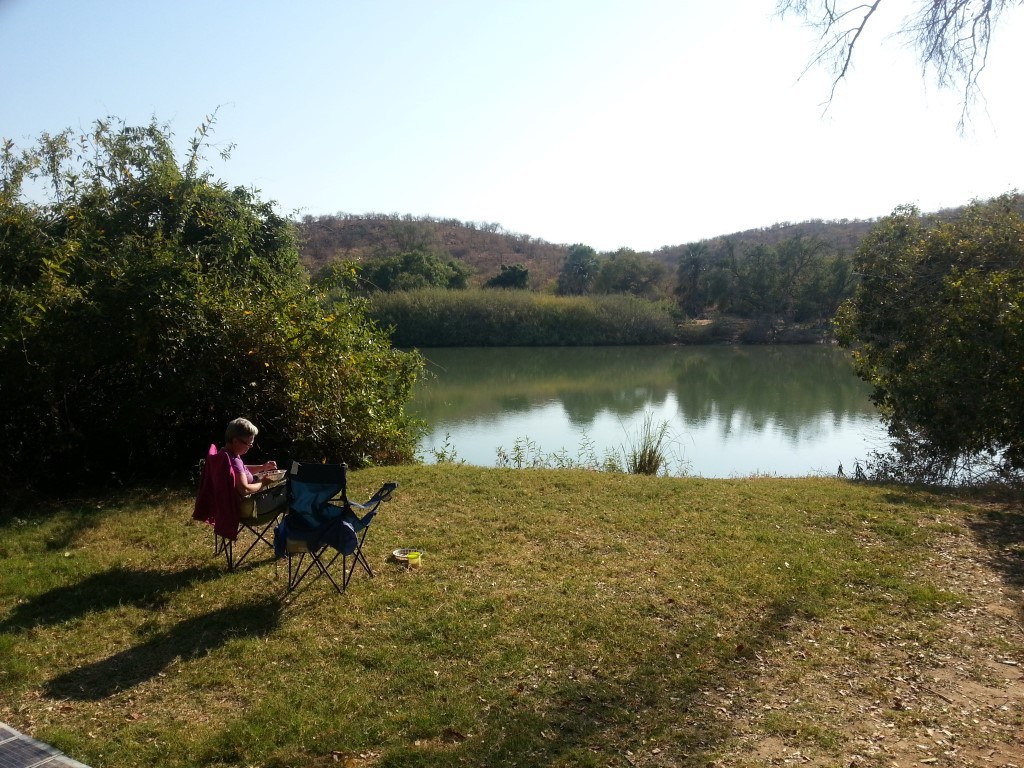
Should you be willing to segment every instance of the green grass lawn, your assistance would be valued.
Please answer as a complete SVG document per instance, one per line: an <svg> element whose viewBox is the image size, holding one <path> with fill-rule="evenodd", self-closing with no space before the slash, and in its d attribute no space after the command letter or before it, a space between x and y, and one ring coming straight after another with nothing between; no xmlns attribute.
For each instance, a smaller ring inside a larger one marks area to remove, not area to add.
<svg viewBox="0 0 1024 768"><path fill-rule="evenodd" d="M444 466L367 469L350 476L350 497L366 497L385 479L401 483L374 523L365 547L377 578L357 572L343 597L322 580L285 595L285 565L262 555L231 574L212 553L212 530L191 520L192 490L123 493L34 509L7 510L0 521L0 719L92 766L507 766L706 765L737 750L734 718L709 698L756 696L755 664L812 628L845 641L844 658L872 665L868 638L882 630L926 647L948 611L970 599L941 585L926 564L937 539L970 535L962 521L980 509L970 497L820 478L715 480L642 477L568 470L507 470ZM765 726L831 756L843 754L843 728L810 709L767 720ZM786 667L795 682L835 660L827 648ZM397 547L417 547L426 552L422 568L412 572L387 557Z"/></svg>

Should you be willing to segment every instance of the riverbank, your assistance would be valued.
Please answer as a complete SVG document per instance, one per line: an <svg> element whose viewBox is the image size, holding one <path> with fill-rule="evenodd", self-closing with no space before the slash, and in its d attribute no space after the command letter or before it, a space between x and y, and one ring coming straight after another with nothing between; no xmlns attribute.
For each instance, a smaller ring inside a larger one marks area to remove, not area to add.
<svg viewBox="0 0 1024 768"><path fill-rule="evenodd" d="M513 471L454 466L376 468L352 474L350 492L357 498L389 478L401 486L375 522L366 545L377 578L357 574L343 598L318 583L285 600L283 566L265 559L230 575L212 555L210 528L190 522L191 489L68 500L50 510L19 509L0 518L5 573L0 585L0 719L93 766L386 765L728 766L782 764L877 766L1019 764L1024 713L1020 653L1024 522L1019 507L980 495L862 484L826 478L722 480L655 478L576 471ZM397 547L422 547L425 565L413 573L386 558Z"/></svg>
<svg viewBox="0 0 1024 768"><path fill-rule="evenodd" d="M684 321L677 325L675 339L676 343L687 345L728 344L776 344L797 345L834 343L831 323L799 323L773 322L762 319L750 319L726 316Z"/></svg>

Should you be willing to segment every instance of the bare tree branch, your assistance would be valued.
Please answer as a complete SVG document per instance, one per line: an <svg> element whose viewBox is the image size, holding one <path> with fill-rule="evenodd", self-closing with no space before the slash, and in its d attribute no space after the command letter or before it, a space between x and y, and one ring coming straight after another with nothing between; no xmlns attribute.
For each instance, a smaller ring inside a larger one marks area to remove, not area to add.
<svg viewBox="0 0 1024 768"><path fill-rule="evenodd" d="M979 79L986 66L993 32L1007 7L1024 5L1024 0L917 0L916 8L894 33L908 39L917 51L924 76L932 69L940 87L962 88L960 128L964 128L973 105L980 94ZM883 0L859 4L851 0L777 0L777 13L781 17L791 14L803 19L821 35L821 44L811 59L806 70L823 65L832 68L833 80L828 102L832 101L838 84L848 76L856 44Z"/></svg>
<svg viewBox="0 0 1024 768"><path fill-rule="evenodd" d="M929 3L921 7L916 15L908 21L905 31L913 40L918 51L923 71L932 68L941 87L962 87L962 111L960 123L961 127L966 123L971 107L980 94L979 78L986 66L993 30L1006 6L1014 4L1009 0L949 0L943 3Z"/></svg>

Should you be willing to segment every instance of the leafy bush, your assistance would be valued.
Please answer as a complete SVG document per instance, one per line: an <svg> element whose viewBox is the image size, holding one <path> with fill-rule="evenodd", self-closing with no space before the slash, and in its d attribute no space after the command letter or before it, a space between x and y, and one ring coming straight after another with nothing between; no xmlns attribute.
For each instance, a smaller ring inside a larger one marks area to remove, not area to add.
<svg viewBox="0 0 1024 768"><path fill-rule="evenodd" d="M140 128L99 120L89 135L76 141L70 132L42 136L35 148L18 152L8 140L0 157L0 393L7 416L0 425L0 459L26 478L150 475L189 468L209 442L219 440L227 420L244 414L261 426L260 447L279 458L344 460L354 465L407 460L414 456L415 434L403 411L420 366L418 358L392 349L385 336L366 321L359 301L337 301L329 312L299 263L291 224L248 189L231 189L199 170L210 120L201 127L182 166L178 166L168 128L152 123ZM49 190L43 203L29 202L28 191Z"/></svg>
<svg viewBox="0 0 1024 768"><path fill-rule="evenodd" d="M857 251L856 269L862 276L854 298L843 306L838 319L840 341L855 350L858 374L874 385L873 401L878 405L894 440L893 465L886 465L884 476L909 478L931 482L977 480L980 474L1020 480L1024 475L1024 419L1019 404L1024 396L1024 271L1024 218L1019 214L1020 196L1011 195L973 204L954 219L927 226L914 207L900 208L874 228Z"/></svg>
<svg viewBox="0 0 1024 768"><path fill-rule="evenodd" d="M672 293L669 268L664 263L645 254L641 255L629 249L623 248L600 260L599 269L592 287L594 293L605 294L622 293L652 300L661 300L670 298Z"/></svg>
<svg viewBox="0 0 1024 768"><path fill-rule="evenodd" d="M455 259L446 259L438 254L417 250L388 256L368 261L360 267L360 287L367 292L410 290L432 287L455 289L466 289L471 270L463 263Z"/></svg>
<svg viewBox="0 0 1024 768"><path fill-rule="evenodd" d="M529 288L529 271L524 265L517 263L512 265L501 264L500 268L500 272L484 282L483 287L488 288L499 288L518 289L525 290Z"/></svg>

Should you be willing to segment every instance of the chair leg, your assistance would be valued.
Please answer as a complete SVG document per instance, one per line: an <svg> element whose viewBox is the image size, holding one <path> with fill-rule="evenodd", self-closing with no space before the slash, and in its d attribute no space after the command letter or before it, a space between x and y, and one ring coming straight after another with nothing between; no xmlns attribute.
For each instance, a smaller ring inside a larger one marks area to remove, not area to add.
<svg viewBox="0 0 1024 768"><path fill-rule="evenodd" d="M243 554L232 561L229 565L229 570L240 566L243 561L261 541L265 544L272 550L274 549L273 541L267 538L267 532L273 528L278 522L280 515L278 515L265 524L260 528L243 524L243 527L249 530L255 535L253 540Z"/></svg>
<svg viewBox="0 0 1024 768"><path fill-rule="evenodd" d="M308 553L303 553L296 555L288 554L289 575L288 582L288 593L297 588L309 572L315 565L315 561L311 558L309 563L303 567L306 557Z"/></svg>
<svg viewBox="0 0 1024 768"><path fill-rule="evenodd" d="M362 551L363 543L369 528L364 528L359 535L357 546L352 555L352 565L346 568L347 562L343 564L344 575L344 579L343 583L346 589L354 573L357 564L361 565L369 577L373 578L375 575L370 565Z"/></svg>
<svg viewBox="0 0 1024 768"><path fill-rule="evenodd" d="M330 560L326 559L327 550L332 548L325 545L314 551L305 546L301 550L288 554L289 565L288 592L293 591L305 578L314 567L318 570L315 579L325 575L338 593L344 593L353 576L357 566L361 566L370 578L376 577L372 568L362 549L370 526L366 525L355 534L355 548L351 553L345 554L335 548ZM342 559L340 585L330 570L339 557ZM303 567L303 560L308 553L311 561ZM339 518L337 524L342 524Z"/></svg>
<svg viewBox="0 0 1024 768"><path fill-rule="evenodd" d="M287 554L288 564L288 592L293 591L303 579L308 569L301 571L302 565L305 557L305 553L297 555Z"/></svg>
<svg viewBox="0 0 1024 768"><path fill-rule="evenodd" d="M344 577L344 558L342 563L343 571L342 587L339 586L330 572L330 568L337 559L340 553L336 552L331 559L325 566L318 555L314 558L321 572L321 575L326 576L339 594L343 593L347 585L347 581Z"/></svg>
<svg viewBox="0 0 1024 768"><path fill-rule="evenodd" d="M337 582L330 572L330 568L341 553L336 553L326 565L322 562L321 555L325 548L318 553L310 552L303 552L296 555L288 554L289 567L288 582L288 593L296 589L314 567L319 571L313 580L325 575L339 594L344 593L344 585L347 585L347 579L343 579L343 586L339 586ZM303 563L308 554L310 561L303 569Z"/></svg>
<svg viewBox="0 0 1024 768"><path fill-rule="evenodd" d="M240 566L242 562L246 557L256 546L260 542L260 538L258 537L252 541L242 554L234 562L234 567L236 568Z"/></svg>
<svg viewBox="0 0 1024 768"><path fill-rule="evenodd" d="M234 542L231 540L220 536L215 533L215 541L214 554L218 555L222 554L225 555L227 568L229 571L233 569L235 565L233 548Z"/></svg>

